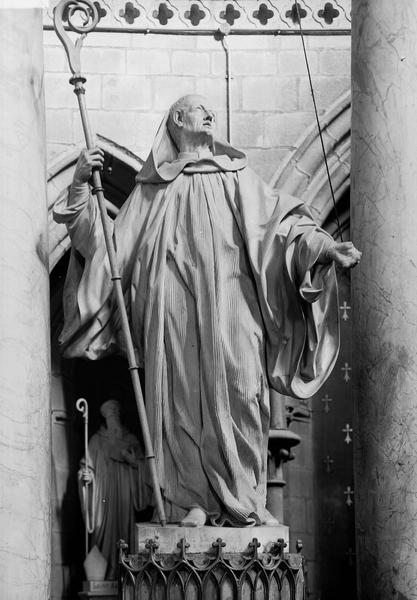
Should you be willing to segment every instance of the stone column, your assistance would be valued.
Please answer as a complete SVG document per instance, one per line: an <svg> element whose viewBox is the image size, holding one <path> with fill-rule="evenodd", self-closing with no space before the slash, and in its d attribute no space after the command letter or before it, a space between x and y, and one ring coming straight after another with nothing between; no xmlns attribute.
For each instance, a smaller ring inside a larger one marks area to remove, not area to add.
<svg viewBox="0 0 417 600"><path fill-rule="evenodd" d="M283 464L293 458L290 449L300 443L300 437L288 429L287 426L285 411L285 396L270 388L270 404L271 412L268 453L267 501L266 506L270 513L282 524L284 518L283 489L286 483L283 477Z"/></svg>
<svg viewBox="0 0 417 600"><path fill-rule="evenodd" d="M417 594L417 258L417 3L409 0L400 3L389 0L353 0L352 59L353 95L352 140L352 239L363 252L362 264L353 273L354 358L356 416L355 431L355 495L357 526L357 558L360 600L414 598Z"/></svg>
<svg viewBox="0 0 417 600"><path fill-rule="evenodd" d="M49 597L50 561L50 482L51 476L49 388L49 306L48 283L47 210L45 180L45 138L43 76L42 14L40 9L0 9L0 318L0 597L9 600L44 600Z"/></svg>

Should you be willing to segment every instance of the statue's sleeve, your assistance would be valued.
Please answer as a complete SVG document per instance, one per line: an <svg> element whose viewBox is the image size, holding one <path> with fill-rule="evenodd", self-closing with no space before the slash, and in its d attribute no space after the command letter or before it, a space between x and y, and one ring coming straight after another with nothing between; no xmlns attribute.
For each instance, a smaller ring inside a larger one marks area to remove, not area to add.
<svg viewBox="0 0 417 600"><path fill-rule="evenodd" d="M337 358L339 346L339 323L337 289L335 269L332 262L325 262L328 246L333 243L332 238L317 225L303 202L287 194L279 194L269 188L250 170L239 173L240 219L255 282L266 331L267 347L267 364L269 380L273 388L286 395L304 398L314 395L330 374Z"/></svg>
<svg viewBox="0 0 417 600"><path fill-rule="evenodd" d="M101 217L96 198L90 194L88 184L80 186L72 186L69 198L64 198L57 203L54 209L54 217L57 222L65 224L71 239L71 251L63 295L64 326L59 339L64 356L69 358L80 357L96 360L110 354L125 352L125 345L119 317L101 221ZM114 221L108 217L117 253L117 264L122 280L122 286L127 312L131 317L132 288L132 277L139 278L137 257L142 240L157 239L163 222L165 185L143 185L139 183L127 199ZM135 349L140 349L142 320L135 312L132 327ZM146 272L142 278L146 289Z"/></svg>
<svg viewBox="0 0 417 600"><path fill-rule="evenodd" d="M55 204L53 212L54 219L57 223L61 223L65 224L71 239L72 247L81 254L82 257L86 259L91 258L104 244L104 240L101 221L96 197L91 194L89 185L87 183L79 185L71 185L69 197L64 197ZM108 219L111 229L113 226L111 219Z"/></svg>
<svg viewBox="0 0 417 600"><path fill-rule="evenodd" d="M55 221L66 225L71 241L71 252L63 294L64 327L59 339L65 357L79 356L95 360L114 351L117 343L111 321L113 310L111 298L112 290L110 270L97 200L90 192L88 184L77 186L71 185L69 197L64 198L56 203L53 213ZM109 217L109 222L112 232L114 224Z"/></svg>

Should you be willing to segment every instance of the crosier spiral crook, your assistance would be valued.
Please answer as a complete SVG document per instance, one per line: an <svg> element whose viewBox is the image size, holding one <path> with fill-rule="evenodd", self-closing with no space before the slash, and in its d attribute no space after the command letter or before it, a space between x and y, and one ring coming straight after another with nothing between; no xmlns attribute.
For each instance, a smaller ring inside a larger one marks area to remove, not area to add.
<svg viewBox="0 0 417 600"><path fill-rule="evenodd" d="M81 70L80 61L80 52L83 40L86 34L93 30L99 22L100 18L97 7L91 0L62 0L54 9L54 24L55 30L66 51L70 68L73 74L79 74ZM70 38L64 28L64 15L68 23L69 28L75 32L81 34L81 37L76 40L75 45ZM74 24L74 18L78 14L83 20L83 24Z"/></svg>

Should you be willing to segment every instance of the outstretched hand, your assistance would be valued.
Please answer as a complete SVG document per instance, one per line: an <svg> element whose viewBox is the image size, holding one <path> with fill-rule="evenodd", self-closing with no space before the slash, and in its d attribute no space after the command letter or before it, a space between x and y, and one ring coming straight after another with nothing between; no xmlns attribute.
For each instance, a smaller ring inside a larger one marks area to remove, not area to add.
<svg viewBox="0 0 417 600"><path fill-rule="evenodd" d="M358 264L359 264L362 254L354 245L351 241L346 242L334 243L334 245L330 247L328 251L328 255L329 259L334 261L342 267L345 268L352 268Z"/></svg>
<svg viewBox="0 0 417 600"><path fill-rule="evenodd" d="M92 174L93 169L102 169L104 162L104 151L98 147L89 150L85 149L82 150L78 159L74 175L74 184L82 184L88 181Z"/></svg>

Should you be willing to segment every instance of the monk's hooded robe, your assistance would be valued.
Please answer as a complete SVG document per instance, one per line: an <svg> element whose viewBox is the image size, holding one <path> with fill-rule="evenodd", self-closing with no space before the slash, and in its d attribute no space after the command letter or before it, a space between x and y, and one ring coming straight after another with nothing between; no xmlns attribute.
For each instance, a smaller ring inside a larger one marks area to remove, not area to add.
<svg viewBox="0 0 417 600"><path fill-rule="evenodd" d="M270 387L284 394L304 398L314 395L330 373L337 356L339 340L337 295L334 266L320 263L332 239L315 224L305 204L293 197L270 190L246 165L246 156L226 143L215 142L212 153L178 153L166 128L167 115L160 126L151 153L137 178L137 185L114 221L114 238L137 359L145 372L145 401L168 522L180 520L192 506L204 509L214 524L258 525L271 517L265 508ZM73 243L64 296L65 325L60 339L66 356L97 359L114 352L123 352L124 347L97 205L86 184L79 189L72 189L73 204L63 201L55 207L55 220L66 224Z"/></svg>

